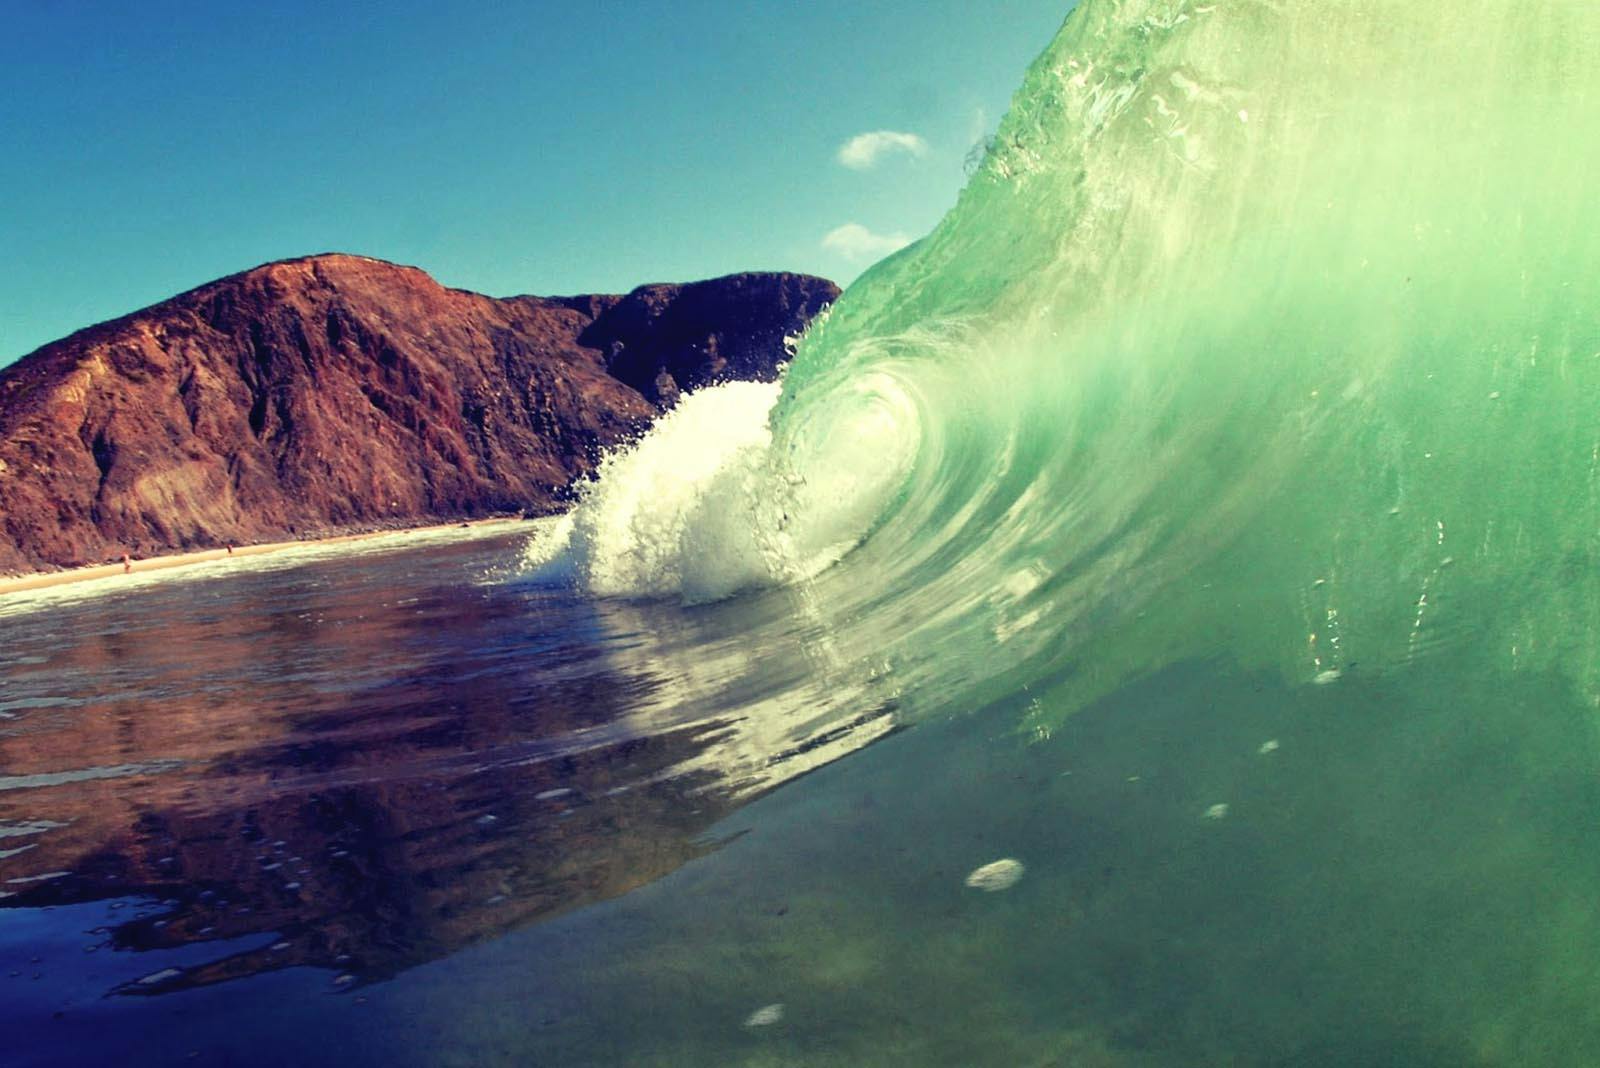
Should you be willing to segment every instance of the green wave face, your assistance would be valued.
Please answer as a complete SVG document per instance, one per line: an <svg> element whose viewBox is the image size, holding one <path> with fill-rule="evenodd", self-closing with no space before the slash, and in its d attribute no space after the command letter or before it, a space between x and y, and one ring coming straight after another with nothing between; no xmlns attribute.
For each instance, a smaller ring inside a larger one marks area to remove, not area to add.
<svg viewBox="0 0 1600 1068"><path fill-rule="evenodd" d="M803 342L773 418L789 511L870 510L870 536L816 585L816 596L893 659L923 706L990 700L1048 683L1050 700L1033 702L1034 725L1046 731L1093 697L1179 661L1217 657L1300 684L1388 676L1430 661L1489 680L1514 672L1555 672L1589 706L1600 706L1600 212L1595 203L1600 161L1600 6L1584 0L1084 1L1033 67L968 189L933 234L865 274ZM890 472L864 488L860 471Z"/></svg>
<svg viewBox="0 0 1600 1068"><path fill-rule="evenodd" d="M594 593L717 601L686 613L720 637L709 643L667 614L619 626L667 705L734 725L719 766L751 797L778 784L798 752L808 770L871 741L871 750L766 794L749 807L748 855L712 893L721 917L764 917L777 897L795 904L779 925L751 920L685 952L668 933L650 950L671 963L670 988L749 999L734 961L773 962L796 1037L770 1063L1563 1067L1600 1065L1600 543L1600 4L1587 0L1084 0L1034 66L972 182L934 233L866 273L806 337L782 387L722 387L689 398L632 453L612 459L569 525L572 568ZM758 1063L735 1039L651 1063ZM1005 893L979 894L959 882L1009 860L1027 875ZM653 917L628 932L701 930Z"/></svg>

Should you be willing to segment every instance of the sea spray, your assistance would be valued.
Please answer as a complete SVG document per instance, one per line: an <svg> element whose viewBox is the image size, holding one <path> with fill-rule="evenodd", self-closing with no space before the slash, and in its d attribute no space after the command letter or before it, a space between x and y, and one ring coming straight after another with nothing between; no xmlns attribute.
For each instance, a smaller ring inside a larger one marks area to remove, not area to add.
<svg viewBox="0 0 1600 1068"><path fill-rule="evenodd" d="M812 466L809 477L794 475L773 452L769 414L779 395L779 384L736 382L713 386L687 395L636 444L606 454L593 480L579 487L579 504L557 526L530 539L524 564L538 574L566 574L598 597L669 597L693 604L717 600L743 589L799 581L833 565L862 539L904 477L915 438L904 431L908 406L878 375L841 392L823 432L827 461Z"/></svg>
<svg viewBox="0 0 1600 1068"><path fill-rule="evenodd" d="M579 488L579 504L555 530L530 542L526 563L538 570L565 561L589 591L601 596L658 596L678 592L690 598L699 593L697 560L709 554L722 564L724 581L734 585L764 573L756 539L754 479L772 443L767 415L778 396L777 384L731 383L690 394L660 419L637 445L606 454L593 480Z"/></svg>

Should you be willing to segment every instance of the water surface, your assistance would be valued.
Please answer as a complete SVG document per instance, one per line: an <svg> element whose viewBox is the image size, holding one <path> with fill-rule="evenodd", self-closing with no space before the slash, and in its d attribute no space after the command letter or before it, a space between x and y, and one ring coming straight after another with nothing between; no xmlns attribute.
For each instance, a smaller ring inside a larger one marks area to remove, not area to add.
<svg viewBox="0 0 1600 1068"><path fill-rule="evenodd" d="M868 271L803 341L782 386L725 385L687 399L632 450L608 461L571 516L532 535L397 544L0 602L0 1001L20 1064L138 1062L631 1065L1594 1066L1600 1055L1600 440L1600 234L1595 205L1600 8L1586 0L1084 1L1034 65L958 203L932 234ZM1022 878L991 893L966 881L995 862Z"/></svg>

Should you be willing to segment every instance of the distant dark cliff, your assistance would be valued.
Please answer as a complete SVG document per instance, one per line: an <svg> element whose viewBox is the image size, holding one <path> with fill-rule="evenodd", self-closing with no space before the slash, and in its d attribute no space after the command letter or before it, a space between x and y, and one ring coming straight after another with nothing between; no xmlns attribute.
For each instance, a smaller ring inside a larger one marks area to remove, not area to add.
<svg viewBox="0 0 1600 1068"><path fill-rule="evenodd" d="M441 286L421 270L356 256L324 255L270 264L216 282L46 346L0 373L0 572L31 571L183 549L407 525L486 514L557 509L573 480L591 470L601 450L639 431L682 391L729 378L770 379L786 355L784 343L839 293L827 280L794 274L744 274L685 285L650 285L623 296L494 298Z"/></svg>

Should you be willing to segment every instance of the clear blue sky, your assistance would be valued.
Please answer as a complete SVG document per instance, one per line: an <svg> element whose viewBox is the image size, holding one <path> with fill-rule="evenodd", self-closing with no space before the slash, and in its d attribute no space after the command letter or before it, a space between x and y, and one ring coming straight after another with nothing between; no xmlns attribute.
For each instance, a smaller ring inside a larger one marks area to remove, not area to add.
<svg viewBox="0 0 1600 1068"><path fill-rule="evenodd" d="M350 251L421 266L445 283L498 295L625 290L645 281L687 280L747 269L802 269L847 282L895 239L924 234L955 199L969 147L996 124L1027 65L1052 38L1073 0L814 0L810 3L578 0L567 3L312 2L0 0L0 366L69 332L264 261L320 251ZM838 154L853 136L875 130L913 136L859 143L848 167Z"/></svg>

